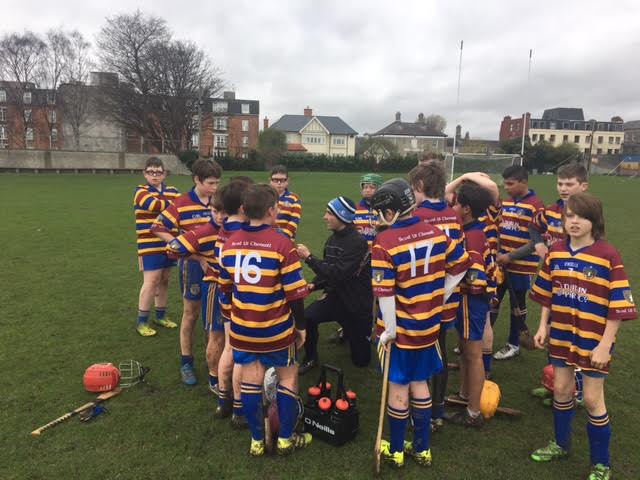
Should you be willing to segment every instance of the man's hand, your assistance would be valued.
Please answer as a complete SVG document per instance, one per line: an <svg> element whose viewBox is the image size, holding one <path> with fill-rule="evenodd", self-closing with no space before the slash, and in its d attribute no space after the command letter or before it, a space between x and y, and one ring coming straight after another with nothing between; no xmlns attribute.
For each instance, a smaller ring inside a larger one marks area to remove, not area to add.
<svg viewBox="0 0 640 480"><path fill-rule="evenodd" d="M548 247L542 242L535 244L534 248L537 255L541 258L545 258L548 252Z"/></svg>
<svg viewBox="0 0 640 480"><path fill-rule="evenodd" d="M505 254L498 254L496 258L496 261L498 265L502 266L506 265L510 263L510 259L508 254L504 253Z"/></svg>
<svg viewBox="0 0 640 480"><path fill-rule="evenodd" d="M550 324L546 322L542 326L541 324L538 330L534 337L534 345L539 349L545 349L546 343L549 337L550 331Z"/></svg>
<svg viewBox="0 0 640 480"><path fill-rule="evenodd" d="M311 254L310 250L303 244L298 244L297 247L297 252L300 257L304 260L306 260Z"/></svg>
<svg viewBox="0 0 640 480"><path fill-rule="evenodd" d="M310 282L307 286L308 290L311 292L315 290L315 284L311 283Z"/></svg>
<svg viewBox="0 0 640 480"><path fill-rule="evenodd" d="M387 350L389 349L390 345L394 340L395 342L396 334L395 330L384 330L380 336L380 341Z"/></svg>
<svg viewBox="0 0 640 480"><path fill-rule="evenodd" d="M296 348L299 349L303 346L306 340L306 330L300 330L296 329L296 338L295 342L296 344Z"/></svg>
<svg viewBox="0 0 640 480"><path fill-rule="evenodd" d="M591 351L591 363L593 367L600 369L604 368L610 360L610 351L611 347L600 343Z"/></svg>

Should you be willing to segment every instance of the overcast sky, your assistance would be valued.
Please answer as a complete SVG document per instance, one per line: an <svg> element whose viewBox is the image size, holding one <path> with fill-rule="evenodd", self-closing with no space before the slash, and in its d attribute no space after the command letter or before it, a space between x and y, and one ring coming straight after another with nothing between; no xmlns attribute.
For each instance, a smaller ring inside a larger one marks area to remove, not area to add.
<svg viewBox="0 0 640 480"><path fill-rule="evenodd" d="M405 121L414 121L420 112L441 114L448 120L447 133L451 135L457 122L474 137L496 139L503 115L518 116L528 110L537 118L546 107L583 107L586 117L605 121L618 114L626 120L640 119L640 1L624 0L608 3L600 1L482 1L478 0L398 1L304 0L237 1L113 0L97 2L84 0L36 1L1 1L9 5L1 8L0 34L28 29L42 33L51 27L77 28L92 42L107 16L139 9L166 19L176 37L195 40L222 70L228 87L234 87L238 98L259 99L261 114L274 122L283 114L300 114L308 104L317 115L338 115L360 133L375 132L393 121L397 110ZM456 102L460 41L464 41L459 108ZM529 82L527 78L529 49L534 49Z"/></svg>

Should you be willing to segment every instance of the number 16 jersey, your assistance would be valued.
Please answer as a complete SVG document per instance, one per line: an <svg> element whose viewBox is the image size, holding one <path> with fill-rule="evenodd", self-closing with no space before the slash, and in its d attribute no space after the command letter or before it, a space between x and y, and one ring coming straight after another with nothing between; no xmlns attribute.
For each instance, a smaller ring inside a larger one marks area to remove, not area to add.
<svg viewBox="0 0 640 480"><path fill-rule="evenodd" d="M260 353L276 351L287 347L295 341L294 320L288 303L305 297L308 292L307 284L303 276L301 263L292 241L284 235L277 233L270 225L252 226L245 224L242 229L235 232L226 240L219 259L219 285L223 292L232 293L230 339L231 346L236 350Z"/></svg>

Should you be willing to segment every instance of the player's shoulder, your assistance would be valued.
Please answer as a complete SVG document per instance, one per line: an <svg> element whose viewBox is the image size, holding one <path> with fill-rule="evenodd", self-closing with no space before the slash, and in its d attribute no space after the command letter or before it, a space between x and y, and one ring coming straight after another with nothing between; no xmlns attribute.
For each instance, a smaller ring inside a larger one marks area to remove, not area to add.
<svg viewBox="0 0 640 480"><path fill-rule="evenodd" d="M595 242L589 252L594 255L611 261L615 261L615 263L621 263L621 258L619 252L613 245L605 240L601 239Z"/></svg>
<svg viewBox="0 0 640 480"><path fill-rule="evenodd" d="M166 185L163 192L178 195L180 195L180 193L176 186L170 185Z"/></svg>
<svg viewBox="0 0 640 480"><path fill-rule="evenodd" d="M138 184L134 189L134 194L137 194L140 190L149 191L149 185L147 184Z"/></svg>

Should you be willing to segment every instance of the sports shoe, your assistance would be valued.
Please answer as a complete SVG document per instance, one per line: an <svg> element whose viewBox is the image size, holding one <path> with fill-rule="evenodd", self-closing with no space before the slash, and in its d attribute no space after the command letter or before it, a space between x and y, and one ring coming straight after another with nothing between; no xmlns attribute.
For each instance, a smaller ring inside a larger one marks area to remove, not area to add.
<svg viewBox="0 0 640 480"><path fill-rule="evenodd" d="M602 464L591 465L591 470L589 475L588 480L611 480L612 476L610 467L608 467Z"/></svg>
<svg viewBox="0 0 640 480"><path fill-rule="evenodd" d="M447 400L449 400L453 403L468 403L468 397L462 396L460 392L447 396Z"/></svg>
<svg viewBox="0 0 640 480"><path fill-rule="evenodd" d="M187 385L192 386L197 384L197 379L195 375L195 372L191 364L188 363L183 365L180 369L180 373L183 384Z"/></svg>
<svg viewBox="0 0 640 480"><path fill-rule="evenodd" d="M520 332L519 337L519 344L528 350L533 350L537 347L535 347L535 343L533 337L528 330L525 330Z"/></svg>
<svg viewBox="0 0 640 480"><path fill-rule="evenodd" d="M156 335L157 332L146 323L141 323L137 325L136 330L141 336L146 337L152 336Z"/></svg>
<svg viewBox="0 0 640 480"><path fill-rule="evenodd" d="M231 424L232 428L239 430L248 428L248 422L245 416L243 415L232 414L231 419Z"/></svg>
<svg viewBox="0 0 640 480"><path fill-rule="evenodd" d="M457 412L449 417L448 420L452 423L466 427L476 428L479 429L483 427L485 422L482 414L480 414L474 418L469 413L467 407L462 411Z"/></svg>
<svg viewBox="0 0 640 480"><path fill-rule="evenodd" d="M214 414L215 418L222 419L230 417L232 415L233 407L232 402L228 400L223 404L221 405L219 404L216 408Z"/></svg>
<svg viewBox="0 0 640 480"><path fill-rule="evenodd" d="M515 346L508 343L493 355L493 359L498 360L505 360L510 359L519 355L520 354L520 350L519 346Z"/></svg>
<svg viewBox="0 0 640 480"><path fill-rule="evenodd" d="M276 450L278 455L285 456L283 455L288 455L293 452L294 449L299 449L308 447L312 442L312 435L309 433L293 433L289 439L278 438Z"/></svg>
<svg viewBox="0 0 640 480"><path fill-rule="evenodd" d="M404 451L396 452L391 453L390 448L390 442L382 439L381 444L381 458L386 462L392 465L393 467L400 468L404 466Z"/></svg>
<svg viewBox="0 0 640 480"><path fill-rule="evenodd" d="M547 407L551 407L553 403L553 397L549 397L542 400L542 404Z"/></svg>
<svg viewBox="0 0 640 480"><path fill-rule="evenodd" d="M265 445L263 440L254 440L252 437L250 449L249 451L250 455L256 457L263 456L265 452Z"/></svg>
<svg viewBox="0 0 640 480"><path fill-rule="evenodd" d="M159 319L154 319L154 324L167 328L172 329L177 328L178 324L166 318L158 320Z"/></svg>
<svg viewBox="0 0 640 480"><path fill-rule="evenodd" d="M566 457L568 455L568 451L565 450L559 446L556 442L552 440L547 446L538 449L531 454L532 459L537 462L546 462Z"/></svg>
<svg viewBox="0 0 640 480"><path fill-rule="evenodd" d="M344 332L343 328L338 328L328 339L328 343L337 344L343 343L344 341Z"/></svg>
<svg viewBox="0 0 640 480"><path fill-rule="evenodd" d="M416 452L414 451L412 442L406 441L404 443L404 452L412 457L419 465L424 466L432 466L432 457L430 449L427 449L420 452Z"/></svg>
<svg viewBox="0 0 640 480"><path fill-rule="evenodd" d="M550 392L547 388L543 387L537 387L533 389L530 391L531 395L535 397L544 399L552 396L552 392Z"/></svg>
<svg viewBox="0 0 640 480"><path fill-rule="evenodd" d="M213 385L209 384L209 389L215 396L219 398L220 395L219 390L219 384L216 384L212 386Z"/></svg>
<svg viewBox="0 0 640 480"><path fill-rule="evenodd" d="M439 432L443 430L444 426L444 422L443 418L432 418L430 424L431 432Z"/></svg>

